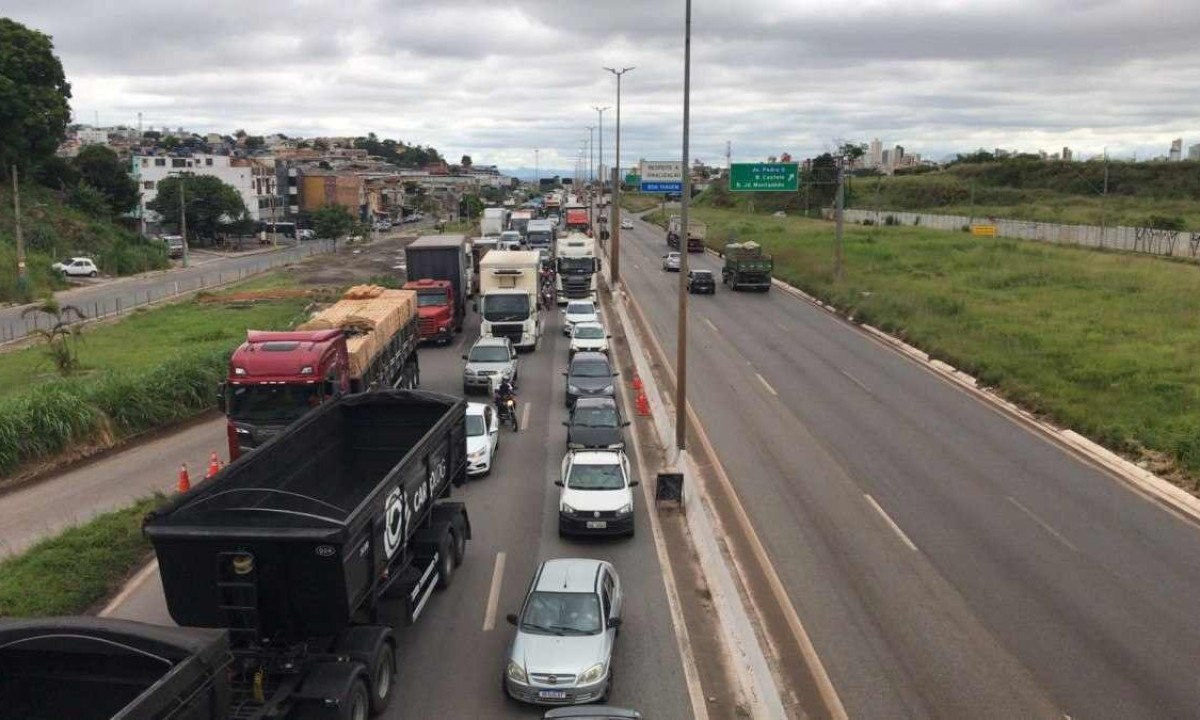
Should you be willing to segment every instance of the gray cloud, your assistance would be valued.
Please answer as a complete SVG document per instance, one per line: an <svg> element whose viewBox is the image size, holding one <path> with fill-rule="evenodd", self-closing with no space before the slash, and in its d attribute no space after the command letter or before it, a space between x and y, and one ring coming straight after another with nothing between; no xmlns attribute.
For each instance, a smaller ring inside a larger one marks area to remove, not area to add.
<svg viewBox="0 0 1200 720"><path fill-rule="evenodd" d="M614 105L614 82L601 65L637 65L623 86L623 163L642 157L674 157L680 153L683 3L654 0L477 2L472 0L277 0L162 3L157 0L9 0L7 15L53 36L74 89L73 106L78 120L133 123L140 110L149 125L211 130L330 134L378 133L505 165L532 165L533 147L541 148L542 166L570 167L596 118L592 105ZM981 146L1055 150L1066 144L1083 153L1162 154L1173 136L1200 143L1200 4L1190 0L988 0L925 2L890 0L846 4L787 0L707 0L695 3L693 31L693 155L716 162L730 139L737 160L788 151L802 157L830 148L836 139L870 140L873 136L934 158ZM605 154L611 163L614 111L605 114Z"/></svg>

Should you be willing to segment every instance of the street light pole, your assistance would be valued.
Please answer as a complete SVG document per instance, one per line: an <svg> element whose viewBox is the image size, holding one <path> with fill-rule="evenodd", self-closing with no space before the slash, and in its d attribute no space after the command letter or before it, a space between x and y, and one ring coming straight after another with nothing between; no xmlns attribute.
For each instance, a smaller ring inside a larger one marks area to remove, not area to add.
<svg viewBox="0 0 1200 720"><path fill-rule="evenodd" d="M596 168L600 186L600 191L602 196L605 182L603 160L603 112L611 108L608 106L602 107L592 106L598 112L599 120L598 126L599 130L598 155Z"/></svg>
<svg viewBox="0 0 1200 720"><path fill-rule="evenodd" d="M689 144L690 109L690 61L692 16L691 0L686 0L685 29L685 51L683 113L681 216L680 268L678 290L677 351L676 372L677 385L675 403L676 417L675 422L676 447L681 455L686 447L686 443L687 319L687 287L688 259L687 244L689 229L688 211L690 199Z"/></svg>
<svg viewBox="0 0 1200 720"><path fill-rule="evenodd" d="M182 173L178 176L179 180L180 212L180 230L182 245L182 265L185 269L189 264L189 245L187 237L185 201L185 187L184 176Z"/></svg>
<svg viewBox="0 0 1200 720"><path fill-rule="evenodd" d="M617 80L616 121L615 163L615 172L611 218L612 225L610 259L611 267L611 277L614 288L618 286L620 281L620 253L620 192L622 179L621 172L620 152L621 132L621 80L623 75L635 67L627 67L618 71L613 68L603 68L613 74Z"/></svg>
<svg viewBox="0 0 1200 720"><path fill-rule="evenodd" d="M15 234L17 269L17 282L18 290L24 300L24 291L28 282L25 252L21 219L18 172L16 163L12 167Z"/></svg>

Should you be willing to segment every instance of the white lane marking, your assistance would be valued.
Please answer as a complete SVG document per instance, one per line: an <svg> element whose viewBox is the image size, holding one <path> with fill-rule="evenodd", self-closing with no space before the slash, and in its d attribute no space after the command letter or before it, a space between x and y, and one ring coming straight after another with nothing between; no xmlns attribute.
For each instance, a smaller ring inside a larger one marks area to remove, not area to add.
<svg viewBox="0 0 1200 720"><path fill-rule="evenodd" d="M917 551L917 546L912 541L901 529L870 494L864 493L864 497L874 509L885 521L891 528L911 550Z"/></svg>
<svg viewBox="0 0 1200 720"><path fill-rule="evenodd" d="M758 380L770 394L774 396L778 396L778 393L776 391L767 381L760 373L755 373L756 377Z"/></svg>
<svg viewBox="0 0 1200 720"><path fill-rule="evenodd" d="M110 601L99 613L99 617L107 617L117 611L129 598L135 592L158 570L158 562L156 558L141 569L130 581L119 594Z"/></svg>
<svg viewBox="0 0 1200 720"><path fill-rule="evenodd" d="M702 319L713 331L719 333L720 332L713 322L706 317L702 317Z"/></svg>
<svg viewBox="0 0 1200 720"><path fill-rule="evenodd" d="M857 385L863 390L869 394L871 394L871 389L862 382L848 372L844 370L839 370L843 375Z"/></svg>
<svg viewBox="0 0 1200 720"><path fill-rule="evenodd" d="M495 619L506 559L506 553L502 551L497 553L485 611L485 616L482 627L482 631L492 631L495 626Z"/></svg>
<svg viewBox="0 0 1200 720"><path fill-rule="evenodd" d="M523 403L521 414L521 418L520 427L528 427L531 404L533 404L529 402Z"/></svg>
<svg viewBox="0 0 1200 720"><path fill-rule="evenodd" d="M1006 499L1032 519L1036 523L1066 546L1073 551L1078 552L1077 548L1067 539L1032 511L1013 497L1009 496Z"/></svg>

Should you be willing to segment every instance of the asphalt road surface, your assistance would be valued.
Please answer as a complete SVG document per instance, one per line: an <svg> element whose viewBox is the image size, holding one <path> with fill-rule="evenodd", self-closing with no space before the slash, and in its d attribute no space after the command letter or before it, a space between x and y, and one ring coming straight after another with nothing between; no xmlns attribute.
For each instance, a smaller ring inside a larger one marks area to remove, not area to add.
<svg viewBox="0 0 1200 720"><path fill-rule="evenodd" d="M330 251L328 241L308 241L294 247L283 247L273 251L228 257L202 252L192 252L188 267L96 282L85 280L81 286L54 294L60 303L77 306L88 318L105 317L178 294L237 280L276 267L296 262L311 255ZM35 314L22 318L25 305L0 309L0 340L8 341L25 337L38 322L45 328L47 320Z"/></svg>
<svg viewBox="0 0 1200 720"><path fill-rule="evenodd" d="M518 705L503 695L500 684L505 652L513 630L504 615L516 611L538 562L555 557L593 557L613 562L625 585L625 626L616 647L613 704L639 708L649 719L687 718L690 714L687 689L644 504L638 503L636 521L640 530L635 538L589 541L561 540L557 533L558 470L565 450L563 371L568 347L554 311L536 352L520 355L521 432L503 429L493 472L455 492L455 498L467 502L473 533L466 560L456 573L451 587L434 595L417 625L400 630L398 696L385 718L501 718L540 717L541 710ZM477 317L452 347L421 347L422 388L461 395L461 357L477 334ZM158 576L154 573L118 604L113 616L169 624ZM495 615L486 615L497 564L502 563Z"/></svg>
<svg viewBox="0 0 1200 720"><path fill-rule="evenodd" d="M689 395L851 717L1140 718L1196 718L1200 694L1194 666L1200 655L1200 532L1181 519L824 312L780 291L735 293L719 284L716 296L690 296ZM661 255L668 251L662 230L635 219L635 231L623 231L622 276L671 358L675 353L677 275L661 271ZM691 254L693 265L719 273L719 259Z"/></svg>

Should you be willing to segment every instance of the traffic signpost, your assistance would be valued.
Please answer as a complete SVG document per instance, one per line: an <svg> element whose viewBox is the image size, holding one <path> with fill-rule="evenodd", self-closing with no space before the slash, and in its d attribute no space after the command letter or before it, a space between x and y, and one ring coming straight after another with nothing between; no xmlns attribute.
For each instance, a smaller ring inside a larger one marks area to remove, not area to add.
<svg viewBox="0 0 1200 720"><path fill-rule="evenodd" d="M799 173L798 163L733 163L730 167L730 192L798 192Z"/></svg>
<svg viewBox="0 0 1200 720"><path fill-rule="evenodd" d="M682 193L682 161L648 161L642 160L640 167L640 191L644 193Z"/></svg>

